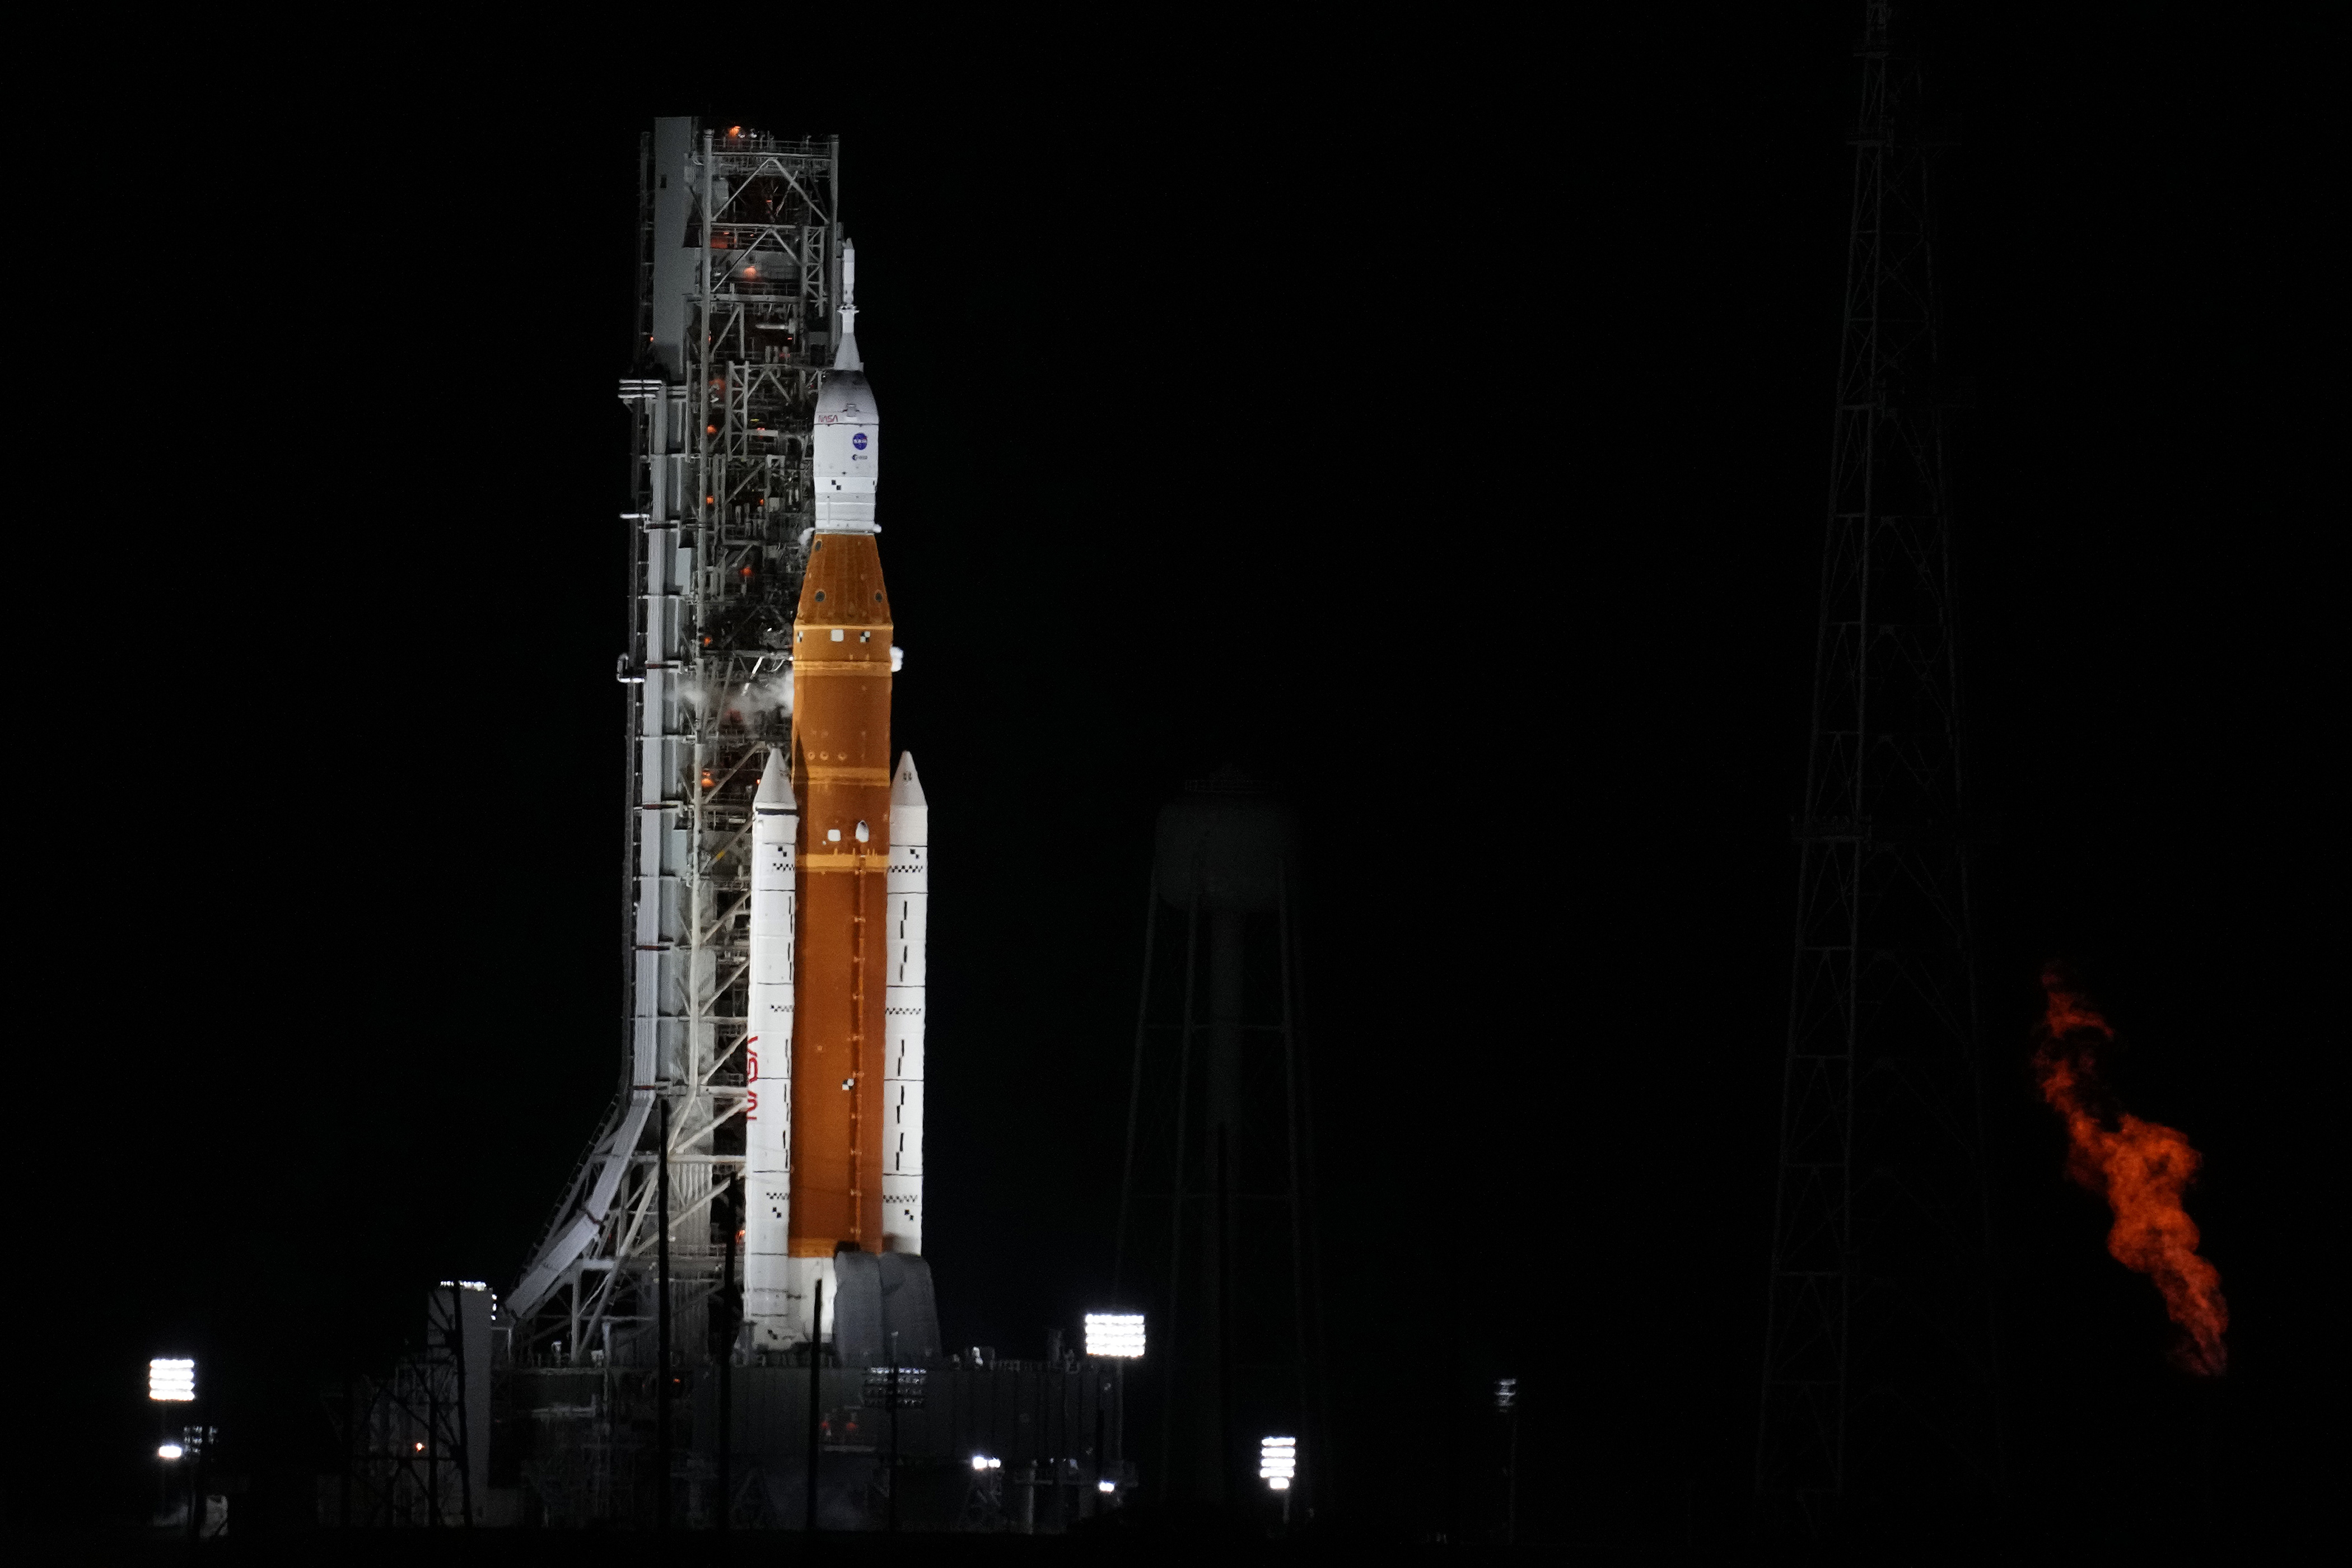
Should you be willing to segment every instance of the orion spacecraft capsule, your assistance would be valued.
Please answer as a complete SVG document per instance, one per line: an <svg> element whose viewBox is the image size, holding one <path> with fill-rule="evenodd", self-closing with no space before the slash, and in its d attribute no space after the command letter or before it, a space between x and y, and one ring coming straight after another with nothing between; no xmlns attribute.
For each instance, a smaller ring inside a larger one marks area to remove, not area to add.
<svg viewBox="0 0 2352 1568"><path fill-rule="evenodd" d="M826 1331L809 1318L816 1283L825 1281L826 1319L842 1296L834 1259L843 1252L918 1254L921 1241L924 937L928 910L928 807L909 755L892 776L889 726L895 631L876 541L879 423L854 338L854 249L844 247L842 341L814 410L815 524L793 633L793 744L788 767L771 752L756 799L751 967L752 1123L747 1138L752 1198L746 1222L746 1311L755 1349L788 1346Z"/></svg>

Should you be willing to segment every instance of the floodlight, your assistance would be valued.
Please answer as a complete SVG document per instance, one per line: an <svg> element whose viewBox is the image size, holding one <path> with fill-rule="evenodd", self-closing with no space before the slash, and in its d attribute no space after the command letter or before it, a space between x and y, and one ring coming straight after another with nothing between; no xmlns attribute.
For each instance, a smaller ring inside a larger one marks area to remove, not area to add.
<svg viewBox="0 0 2352 1568"><path fill-rule="evenodd" d="M159 1458L167 1461L173 1461L183 1458L186 1449L178 1442L165 1442L160 1446L157 1451Z"/></svg>
<svg viewBox="0 0 2352 1568"><path fill-rule="evenodd" d="M1261 1441L1260 1478L1265 1480L1270 1489L1278 1491L1289 1489L1297 1474L1297 1439L1294 1436L1265 1436Z"/></svg>
<svg viewBox="0 0 2352 1568"><path fill-rule="evenodd" d="M976 1471L984 1471L1001 1468L1003 1464L1001 1458L976 1454L971 1457L971 1468Z"/></svg>
<svg viewBox="0 0 2352 1568"><path fill-rule="evenodd" d="M1102 1479L1097 1482L1097 1488L1099 1492L1106 1494L1115 1493L1118 1489L1118 1481L1111 1479Z"/></svg>
<svg viewBox="0 0 2352 1568"><path fill-rule="evenodd" d="M1089 1356L1128 1358L1140 1358L1145 1352L1145 1319L1142 1313L1087 1313L1085 1319L1086 1352Z"/></svg>
<svg viewBox="0 0 2352 1568"><path fill-rule="evenodd" d="M1501 1413L1509 1413L1515 1409L1517 1380L1514 1377L1498 1378L1496 1387L1495 1402L1496 1410Z"/></svg>
<svg viewBox="0 0 2352 1568"><path fill-rule="evenodd" d="M195 1363L193 1359L156 1358L150 1362L149 1399L158 1402L193 1402L195 1397Z"/></svg>

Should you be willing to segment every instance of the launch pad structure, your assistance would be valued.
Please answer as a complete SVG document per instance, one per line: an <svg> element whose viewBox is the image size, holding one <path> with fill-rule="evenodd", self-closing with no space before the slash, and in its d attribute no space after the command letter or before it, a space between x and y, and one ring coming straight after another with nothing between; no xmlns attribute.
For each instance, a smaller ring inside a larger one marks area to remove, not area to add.
<svg viewBox="0 0 2352 1568"><path fill-rule="evenodd" d="M517 1355L574 1364L586 1353L633 1363L655 1321L646 1287L656 1240L655 1152L644 1147L656 1097L671 1100L669 1243L674 1345L701 1346L722 1262L713 1201L726 1177L743 1173L752 1089L747 1077L751 800L767 749L790 742L786 700L792 623L814 522L811 424L836 330L841 258L836 143L708 130L670 119L640 140L637 375L620 386L631 412L631 643L615 673L631 695L623 772L621 898L627 1005L621 1084L602 1126L583 1153L510 1304L521 1329Z"/></svg>
<svg viewBox="0 0 2352 1568"><path fill-rule="evenodd" d="M320 1521L351 1525L520 1524L1056 1530L1118 1503L1136 1480L1122 1453L1125 1384L1116 1363L1050 1343L1035 1361L943 1346L922 1241L929 807L910 754L890 754L890 687L902 660L877 548L879 419L855 341L855 251L839 220L839 143L662 118L639 142L635 363L619 391L630 413L628 638L614 674L626 697L618 888L625 996L616 1094L504 1300L478 1281L432 1294L423 1342L390 1372L329 1394L344 1453L339 1474L321 1478Z"/></svg>

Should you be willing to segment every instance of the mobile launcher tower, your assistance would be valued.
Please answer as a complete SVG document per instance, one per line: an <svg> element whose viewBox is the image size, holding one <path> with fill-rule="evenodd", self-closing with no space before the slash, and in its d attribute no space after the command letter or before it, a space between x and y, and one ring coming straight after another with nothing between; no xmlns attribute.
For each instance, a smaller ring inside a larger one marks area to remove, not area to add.
<svg viewBox="0 0 2352 1568"><path fill-rule="evenodd" d="M1119 1384L1111 1366L1053 1347L1040 1363L943 1352L922 1237L928 807L911 756L889 754L891 684L901 661L877 548L879 421L855 340L855 255L838 219L838 145L664 118L640 143L638 372L621 389L633 412L632 641L616 673L629 696L623 881L627 1005L620 1087L510 1294L493 1307L489 1443L454 1463L494 1500L466 1515L522 1521L856 1525L902 1518L911 1524L1052 1528L1114 1502L1133 1477L1118 1456ZM424 1515L365 1500L419 1489L353 1436L365 1520ZM435 1443L400 1441L398 1465Z"/></svg>
<svg viewBox="0 0 2352 1568"><path fill-rule="evenodd" d="M893 629L876 544L879 424L854 338L855 257L836 221L834 145L698 131L690 120L660 120L650 140L641 194L641 375L621 388L634 411L632 643L616 673L629 693L623 899L628 1001L621 1088L509 1302L534 1352L631 1359L657 1320L646 1290L666 1240L674 1345L699 1342L720 1277L729 1180L743 1177L744 1309L752 1346L780 1351L809 1341L816 1284L835 1279L835 1252L901 1258L920 1278L925 804L910 757L893 774L888 752ZM667 1231L659 1202L662 1154L669 1166Z"/></svg>

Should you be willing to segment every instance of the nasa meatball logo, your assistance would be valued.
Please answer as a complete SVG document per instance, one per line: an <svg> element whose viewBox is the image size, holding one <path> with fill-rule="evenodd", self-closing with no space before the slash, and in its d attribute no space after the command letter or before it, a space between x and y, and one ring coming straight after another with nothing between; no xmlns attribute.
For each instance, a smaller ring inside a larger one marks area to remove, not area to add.
<svg viewBox="0 0 2352 1568"><path fill-rule="evenodd" d="M852 440L853 447L861 451L865 449L867 444L867 437L863 431L854 435Z"/></svg>

